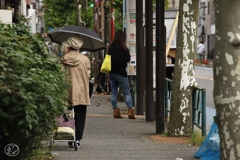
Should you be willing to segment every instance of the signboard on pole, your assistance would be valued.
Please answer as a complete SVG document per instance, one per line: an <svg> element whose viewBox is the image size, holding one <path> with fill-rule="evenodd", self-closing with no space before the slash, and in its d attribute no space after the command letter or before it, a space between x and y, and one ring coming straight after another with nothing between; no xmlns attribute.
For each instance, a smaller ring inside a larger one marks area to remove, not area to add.
<svg viewBox="0 0 240 160"><path fill-rule="evenodd" d="M136 0L124 0L124 14L126 12L126 19L124 19L123 28L125 29L126 26L126 41L127 45L129 48L131 56L131 60L129 66L128 64L127 71L128 75L136 75L136 53L136 25ZM165 16L166 36L166 47L167 45L169 49L175 49L176 47L176 28L174 29L175 20L177 12L176 10L168 10L166 11L165 12ZM156 30L154 26L153 27L153 46L156 46ZM143 27L145 23L145 0L143 0ZM171 39L171 43L168 43L169 39ZM125 4L126 5L126 11L125 9ZM155 51L154 53L153 58L155 55ZM153 23L154 25L155 21L155 19ZM155 15L152 16L155 17ZM145 33L144 36L145 38ZM155 72L155 67L154 70Z"/></svg>

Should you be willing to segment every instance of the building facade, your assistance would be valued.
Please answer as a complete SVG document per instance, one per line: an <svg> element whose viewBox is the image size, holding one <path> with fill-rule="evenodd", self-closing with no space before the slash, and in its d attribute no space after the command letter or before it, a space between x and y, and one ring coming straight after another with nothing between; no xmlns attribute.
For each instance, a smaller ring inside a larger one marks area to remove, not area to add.
<svg viewBox="0 0 240 160"><path fill-rule="evenodd" d="M215 16L214 9L213 0L207 0L203 2L205 5L205 10L207 14L205 14L205 23L203 25L205 28L205 33L204 31L205 37L204 35L205 46L206 52L208 56L208 59L213 59L213 54L215 43Z"/></svg>
<svg viewBox="0 0 240 160"><path fill-rule="evenodd" d="M213 58L213 54L215 42L215 16L214 11L213 0L199 0L199 18L197 36L198 36L197 43L198 43L201 41L203 41L205 45L205 52L207 55L208 59L212 59ZM178 10L179 8L179 1L181 0L168 0L170 5L169 8L169 9L173 9Z"/></svg>
<svg viewBox="0 0 240 160"><path fill-rule="evenodd" d="M11 21L10 19L8 20L7 21L15 23L17 22L17 15L20 14L21 14L30 19L27 25L28 25L32 33L43 33L44 31L44 29L43 14L40 9L42 5L42 0L0 0L0 10L2 14L0 16L0 21L1 19L5 21L6 21L6 16L9 12L7 11L11 11L12 15L11 17L10 15Z"/></svg>

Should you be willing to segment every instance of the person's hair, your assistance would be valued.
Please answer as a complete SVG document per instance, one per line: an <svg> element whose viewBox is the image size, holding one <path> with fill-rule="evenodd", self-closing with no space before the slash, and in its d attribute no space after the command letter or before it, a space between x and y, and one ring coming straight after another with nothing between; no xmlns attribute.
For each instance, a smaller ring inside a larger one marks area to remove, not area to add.
<svg viewBox="0 0 240 160"><path fill-rule="evenodd" d="M70 50L74 50L76 51L78 50L71 47L70 48L69 46Z"/></svg>
<svg viewBox="0 0 240 160"><path fill-rule="evenodd" d="M119 30L114 33L114 38L110 45L108 46L111 46L113 44L117 44L121 46L124 50L127 50L126 41L126 35L123 31Z"/></svg>
<svg viewBox="0 0 240 160"><path fill-rule="evenodd" d="M66 47L70 50L68 51L76 50L78 50L71 47Z"/></svg>

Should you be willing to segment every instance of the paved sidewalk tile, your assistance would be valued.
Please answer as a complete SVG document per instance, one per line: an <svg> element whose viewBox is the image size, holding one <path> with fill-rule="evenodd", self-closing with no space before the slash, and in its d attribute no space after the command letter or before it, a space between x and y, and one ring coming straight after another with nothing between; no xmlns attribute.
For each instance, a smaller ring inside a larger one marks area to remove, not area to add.
<svg viewBox="0 0 240 160"><path fill-rule="evenodd" d="M69 148L66 142L55 142L55 146L53 152L56 160L126 160L147 160L176 160L178 157L184 160L196 160L193 156L196 151L197 151L198 147L197 147L182 143L169 144L165 143L159 143L153 138L157 139L157 135L155 134L156 122L146 122L144 116L137 116L137 119L134 120L130 119L125 114L123 119L114 119L112 115L112 110L110 102L110 95L101 95L93 94L93 96L91 99L91 105L87 109L87 113L86 124L83 138L81 141L81 147L76 151L74 151L74 148ZM122 102L118 103L122 113L127 109L125 104Z"/></svg>

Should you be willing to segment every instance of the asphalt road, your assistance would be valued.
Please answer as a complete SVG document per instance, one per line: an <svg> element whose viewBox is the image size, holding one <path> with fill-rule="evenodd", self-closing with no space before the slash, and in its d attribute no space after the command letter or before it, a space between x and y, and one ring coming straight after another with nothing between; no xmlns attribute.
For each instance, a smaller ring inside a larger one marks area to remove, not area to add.
<svg viewBox="0 0 240 160"><path fill-rule="evenodd" d="M195 76L200 88L205 88L206 90L206 105L211 108L214 108L215 110L215 107L213 99L213 68L209 67L207 67L195 66L195 74L196 74Z"/></svg>
<svg viewBox="0 0 240 160"><path fill-rule="evenodd" d="M213 120L213 118L216 114L216 112L213 97L213 88L214 84L213 77L213 68L211 67L209 67L195 66L195 76L200 88L205 88L206 90L206 106L207 104L206 111L207 109L206 114L207 114L206 119L207 125L210 126L212 124Z"/></svg>

